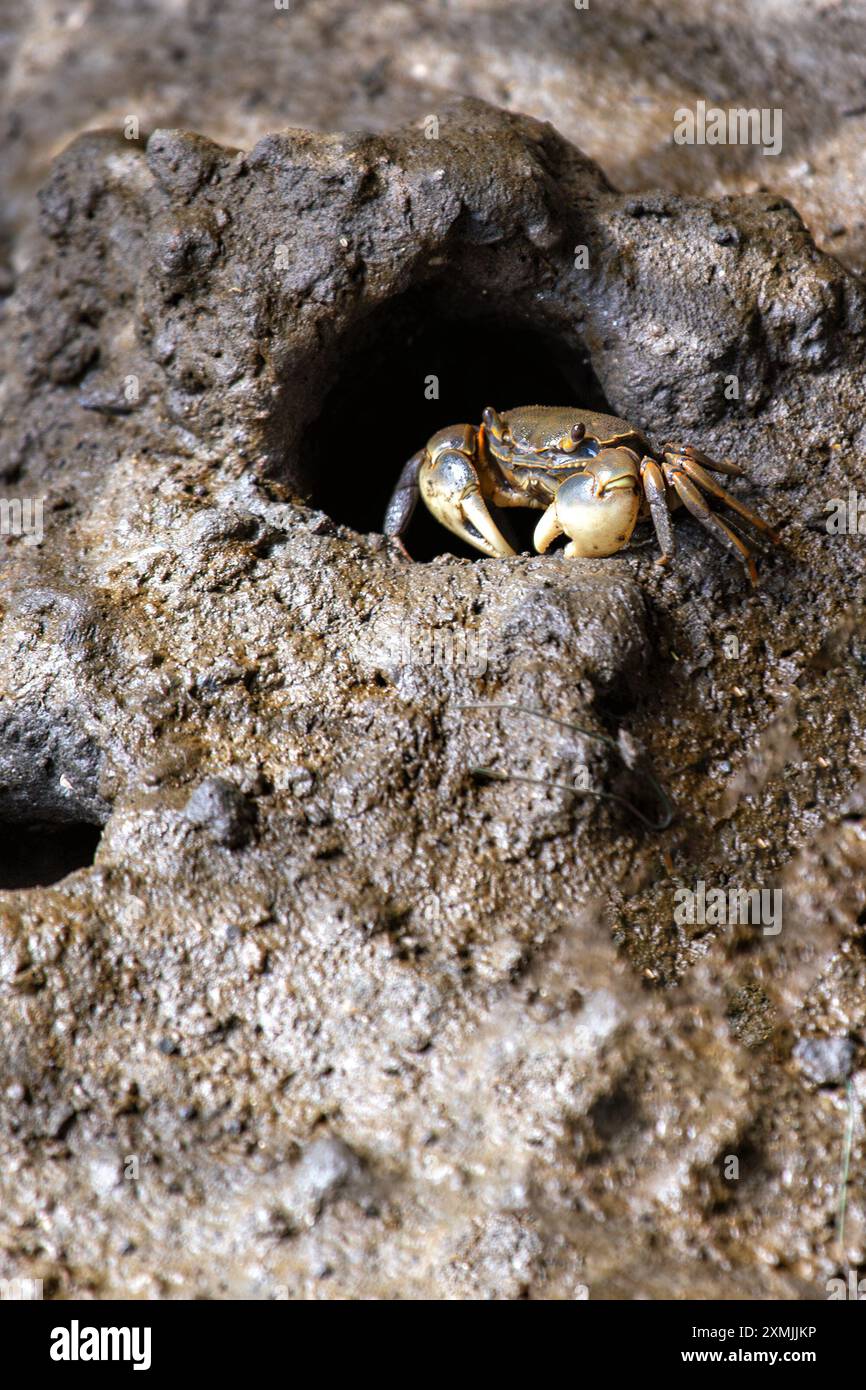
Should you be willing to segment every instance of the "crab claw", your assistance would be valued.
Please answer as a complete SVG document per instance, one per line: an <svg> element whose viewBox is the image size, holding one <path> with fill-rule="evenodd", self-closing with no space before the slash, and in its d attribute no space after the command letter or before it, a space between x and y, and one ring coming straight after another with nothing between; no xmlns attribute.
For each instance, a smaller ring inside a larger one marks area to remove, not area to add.
<svg viewBox="0 0 866 1390"><path fill-rule="evenodd" d="M471 461L459 452L450 450L441 454L434 460L428 458L420 470L419 487L426 504L435 517L453 533L490 557L507 557L517 554L496 526L484 500L478 475Z"/></svg>
<svg viewBox="0 0 866 1390"><path fill-rule="evenodd" d="M560 485L553 501L536 528L534 543L539 552L545 551L556 536L564 532L571 539L565 553L571 557L610 556L627 545L636 524L640 507L640 490L636 456L628 448L604 449L578 473L573 474Z"/></svg>

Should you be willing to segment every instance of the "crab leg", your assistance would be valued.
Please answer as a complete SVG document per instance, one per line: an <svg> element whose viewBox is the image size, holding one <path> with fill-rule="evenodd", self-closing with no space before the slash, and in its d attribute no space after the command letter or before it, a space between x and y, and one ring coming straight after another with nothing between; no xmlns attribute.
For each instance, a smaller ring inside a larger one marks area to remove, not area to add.
<svg viewBox="0 0 866 1390"><path fill-rule="evenodd" d="M745 563L752 584L757 586L758 580L757 570L751 551L735 532L711 510L698 488L683 472L670 468L669 476L671 484L690 513L727 549Z"/></svg>
<svg viewBox="0 0 866 1390"><path fill-rule="evenodd" d="M666 490L663 474L657 462L646 455L641 461L640 474L655 530L662 552L658 563L665 567L673 557L675 550L673 526L667 501Z"/></svg>
<svg viewBox="0 0 866 1390"><path fill-rule="evenodd" d="M696 459L685 453L677 460L691 479L712 495L717 498L759 530L767 534L773 542L779 543L779 536L765 520L729 493L711 477Z"/></svg>
<svg viewBox="0 0 866 1390"><path fill-rule="evenodd" d="M692 445L688 445L683 448L666 444L664 452L678 458L685 457L692 459L704 468L719 473L732 476L745 476L744 470L738 465L730 462L716 461Z"/></svg>
<svg viewBox="0 0 866 1390"><path fill-rule="evenodd" d="M419 473L426 456L426 450L420 450L404 465L386 509L383 524L383 533L394 541L404 554L410 558L402 538L406 531L412 518L419 495Z"/></svg>

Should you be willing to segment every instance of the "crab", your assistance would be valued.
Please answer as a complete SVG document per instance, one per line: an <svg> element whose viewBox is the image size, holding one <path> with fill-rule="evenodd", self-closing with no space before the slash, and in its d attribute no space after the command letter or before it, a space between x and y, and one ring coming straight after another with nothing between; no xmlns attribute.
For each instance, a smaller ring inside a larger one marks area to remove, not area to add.
<svg viewBox="0 0 866 1390"><path fill-rule="evenodd" d="M500 414L490 406L484 409L481 426L460 424L439 431L404 466L387 508L382 530L409 556L402 540L420 495L442 525L489 557L508 557L517 554L497 525L488 506L537 508L543 512L534 531L534 549L543 554L561 534L569 538L564 553L571 557L609 557L629 544L638 520L651 518L661 550L659 564L668 566L675 552L671 510L682 505L745 566L753 584L757 584L757 571L751 546L709 504L708 497L720 503L776 544L780 539L768 523L714 480L712 473L743 477L743 470L733 463L715 461L691 445L666 444L660 451L653 448L643 433L623 419L574 407L522 406Z"/></svg>

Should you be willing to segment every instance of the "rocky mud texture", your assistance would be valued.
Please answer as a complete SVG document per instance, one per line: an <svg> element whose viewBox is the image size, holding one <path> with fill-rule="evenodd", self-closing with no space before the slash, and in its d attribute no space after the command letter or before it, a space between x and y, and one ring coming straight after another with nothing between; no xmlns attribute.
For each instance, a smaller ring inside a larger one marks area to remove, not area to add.
<svg viewBox="0 0 866 1390"><path fill-rule="evenodd" d="M31 221L32 189L44 181L51 159L75 132L101 126L122 130L131 117L144 130L181 126L249 149L265 134L291 125L326 131L364 128L380 132L440 111L451 93L460 92L551 122L604 168L618 188L662 187L681 193L755 192L764 187L793 198L821 246L861 269L866 265L866 229L862 193L866 172L866 4L855 0L594 0L581 10L570 0L541 5L531 0L405 0L347 5L344 0L292 0L285 9L233 0L81 0L72 7L57 0L1 0L0 68L8 70L7 96L0 103L5 118L7 198L0 210L0 236ZM709 108L781 110L782 148L777 155L764 156L762 144L676 144L675 113L700 101Z"/></svg>
<svg viewBox="0 0 866 1390"><path fill-rule="evenodd" d="M43 543L7 539L0 591L0 814L6 872L20 877L23 840L39 840L30 882L0 893L2 1275L40 1277L52 1295L258 1297L825 1297L825 1281L866 1259L862 1125L856 1130L844 1243L836 1226L848 1110L866 1100L863 536L827 534L826 504L863 484L866 408L863 283L817 247L794 208L769 192L715 198L623 193L550 126L469 99L442 107L437 139L416 124L382 135L273 133L245 153L180 130L82 135L57 161L40 196L41 227L10 304L1 452L5 497L45 498ZM779 525L783 543L762 555L760 588L689 518L677 520L677 565L662 572L651 539L600 563L546 556L474 561L419 517L415 565L387 545L374 523L401 464L435 426L542 395L565 403L607 405L661 440L674 435L750 465L735 490ZM782 929L675 920L676 891L697 886L781 890ZM650 770L677 807L669 829L650 830L623 803L475 775L479 767L562 783L580 773L656 818ZM73 831L89 849L77 871L50 884L52 844L61 868ZM526 707L571 722L571 729L489 703ZM424 400L428 374L439 376L439 401Z"/></svg>

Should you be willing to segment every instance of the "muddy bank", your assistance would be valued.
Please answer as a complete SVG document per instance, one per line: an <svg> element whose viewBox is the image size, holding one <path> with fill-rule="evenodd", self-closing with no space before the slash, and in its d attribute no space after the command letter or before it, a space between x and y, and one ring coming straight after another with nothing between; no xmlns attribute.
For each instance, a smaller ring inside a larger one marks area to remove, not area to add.
<svg viewBox="0 0 866 1390"><path fill-rule="evenodd" d="M7 538L0 586L0 808L5 860L20 865L22 826L44 846L30 882L0 893L4 1273L43 1278L48 1292L94 1296L823 1297L826 1280L864 1259L862 1140L852 1156L846 1251L834 1231L848 1099L864 1095L863 535L826 532L826 505L863 484L863 288L775 191L723 197L625 192L615 159L601 169L550 126L473 100L443 105L437 139L418 122L363 136L286 129L255 143L164 128L129 141L117 129L76 140L52 167L8 313L8 370L0 449L6 497L44 499L44 539ZM761 556L758 590L690 518L677 520L677 565L662 572L649 536L611 561L474 560L419 516L413 566L384 543L375 520L402 463L436 426L539 395L551 381L561 402L612 407L660 441L673 435L748 465L735 491L779 525L783 544ZM620 805L520 782L481 783L476 767L564 782L586 767L595 787L647 796L623 761L654 771L677 808L669 830L649 832ZM744 923L678 914L679 892L704 888L781 891L782 919ZM580 727L471 707L491 703L529 706ZM51 844L63 872L72 828L81 868L51 885Z"/></svg>

